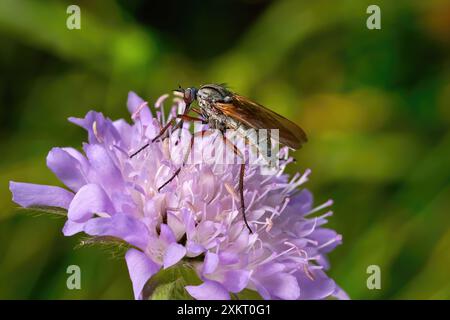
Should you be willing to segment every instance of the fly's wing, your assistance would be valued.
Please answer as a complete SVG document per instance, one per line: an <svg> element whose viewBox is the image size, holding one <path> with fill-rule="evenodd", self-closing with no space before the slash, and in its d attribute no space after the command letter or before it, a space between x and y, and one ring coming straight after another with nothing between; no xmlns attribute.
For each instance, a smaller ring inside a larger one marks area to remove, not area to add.
<svg viewBox="0 0 450 320"><path fill-rule="evenodd" d="M214 103L214 107L221 111L226 115L242 123L251 128L258 129L279 129L279 142L282 144L294 149L297 149L301 147L303 143L307 142L307 137L304 131L294 123L289 120L265 107L242 96L234 94L231 101L227 103L221 102Z"/></svg>

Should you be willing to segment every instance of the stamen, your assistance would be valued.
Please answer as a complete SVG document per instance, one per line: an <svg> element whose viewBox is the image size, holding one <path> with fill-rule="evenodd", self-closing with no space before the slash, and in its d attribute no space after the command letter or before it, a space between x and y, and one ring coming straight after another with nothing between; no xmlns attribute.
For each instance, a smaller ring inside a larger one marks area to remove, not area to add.
<svg viewBox="0 0 450 320"><path fill-rule="evenodd" d="M327 223L327 222L326 218L333 215L333 211L329 211L324 214L319 216L317 216L318 221L319 220L320 220L322 221L318 222L318 226L322 225L326 223Z"/></svg>
<svg viewBox="0 0 450 320"><path fill-rule="evenodd" d="M292 178L289 184L294 184L296 180L300 177L300 173L296 172Z"/></svg>
<svg viewBox="0 0 450 320"><path fill-rule="evenodd" d="M214 197L212 197L212 199L207 203L210 204L216 201L222 194L222 189L223 185L221 183L216 190L215 195L214 193Z"/></svg>
<svg viewBox="0 0 450 320"><path fill-rule="evenodd" d="M261 193L256 201L260 201L262 199L271 191L273 190L271 188L267 188L262 192L264 193Z"/></svg>
<svg viewBox="0 0 450 320"><path fill-rule="evenodd" d="M273 226L273 222L272 219L266 218L266 222L267 226L266 228L266 232L270 232L270 230L271 230Z"/></svg>
<svg viewBox="0 0 450 320"><path fill-rule="evenodd" d="M317 248L320 249L321 249L337 241L341 241L342 240L342 236L341 235L337 235L337 236L326 242L322 244Z"/></svg>
<svg viewBox="0 0 450 320"><path fill-rule="evenodd" d="M329 200L324 203L325 204L319 205L320 206L314 208L305 214L305 216L306 216L319 211L323 209L332 205L334 200L330 199Z"/></svg>
<svg viewBox="0 0 450 320"><path fill-rule="evenodd" d="M249 202L246 206L246 210L250 210L254 204L255 203L255 199L257 195L257 192L255 191L252 196L252 197Z"/></svg>
<svg viewBox="0 0 450 320"><path fill-rule="evenodd" d="M155 107L156 108L160 108L164 102L169 96L169 94L165 94L163 95L157 99L157 100L154 105Z"/></svg>
<svg viewBox="0 0 450 320"><path fill-rule="evenodd" d="M103 140L98 133L97 127L97 123L95 120L92 125L92 127L94 135L98 141L99 143L103 143Z"/></svg>
<svg viewBox="0 0 450 320"><path fill-rule="evenodd" d="M133 113L131 117L134 121L135 120L140 117L140 113L144 107L145 107L149 104L146 102L142 102L144 103L141 103L137 109Z"/></svg>
<svg viewBox="0 0 450 320"><path fill-rule="evenodd" d="M308 181L308 178L311 173L311 169L306 169L304 173L301 177L300 180L301 182L298 184L300 185Z"/></svg>
<svg viewBox="0 0 450 320"><path fill-rule="evenodd" d="M234 189L228 182L225 182L224 185L226 189L233 198L237 201L239 201L239 198Z"/></svg>
<svg viewBox="0 0 450 320"><path fill-rule="evenodd" d="M279 209L278 210L280 214L284 211L290 201L290 198L288 197L286 197L284 202L281 208Z"/></svg>
<svg viewBox="0 0 450 320"><path fill-rule="evenodd" d="M307 264L303 264L303 267L305 275L311 280L313 281L315 280L315 276L314 275L310 270L311 269L309 269Z"/></svg>
<svg viewBox="0 0 450 320"><path fill-rule="evenodd" d="M315 229L317 225L317 222L318 218L315 218L313 224L311 228L305 232L300 233L299 237L306 237L312 233Z"/></svg>

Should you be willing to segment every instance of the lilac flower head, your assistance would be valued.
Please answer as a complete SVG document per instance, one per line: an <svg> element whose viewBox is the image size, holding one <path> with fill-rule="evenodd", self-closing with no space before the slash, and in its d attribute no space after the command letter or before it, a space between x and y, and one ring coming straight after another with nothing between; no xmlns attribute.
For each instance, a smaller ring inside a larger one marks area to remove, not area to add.
<svg viewBox="0 0 450 320"><path fill-rule="evenodd" d="M227 299L245 289L255 290L263 299L321 299L329 297L346 298L345 294L325 272L329 267L326 255L341 243L341 236L331 229L323 228L332 211L320 212L331 205L331 200L314 209L312 193L302 188L310 174L309 170L289 178L283 171L286 163L271 174L262 174L259 165L247 165L244 179L246 214L253 233L246 228L240 210L240 203L237 190L240 165L199 163L184 165L177 176L162 189L158 190L180 167L180 146L169 142L176 134L151 144L132 159L129 155L154 138L166 123L163 106L168 95L163 96L156 102L153 112L141 98L130 92L127 105L134 123L129 123L122 119L113 121L92 110L83 118L68 119L88 131L88 142L83 144L83 153L71 148L52 148L47 157L47 165L67 188L15 182L9 182L14 202L24 207L58 207L67 210L67 219L62 234L69 236L82 232L95 237L107 236L120 239L131 245L125 256L136 299L146 298L144 289L149 280L161 270L185 263L195 271L202 284L185 286L186 291L195 299ZM184 102L175 98L169 114L169 119L184 109ZM200 144L209 142L200 140Z"/></svg>

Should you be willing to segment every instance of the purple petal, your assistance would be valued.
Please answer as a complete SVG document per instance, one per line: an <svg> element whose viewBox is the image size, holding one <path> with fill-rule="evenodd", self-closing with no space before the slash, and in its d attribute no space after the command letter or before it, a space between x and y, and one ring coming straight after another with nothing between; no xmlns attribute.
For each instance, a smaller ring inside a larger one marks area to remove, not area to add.
<svg viewBox="0 0 450 320"><path fill-rule="evenodd" d="M65 237L66 236L71 236L75 234L83 231L85 223L80 223L69 220L67 220L64 226L62 231Z"/></svg>
<svg viewBox="0 0 450 320"><path fill-rule="evenodd" d="M147 281L161 268L156 264L142 252L135 249L129 249L125 256L131 280L133 285L133 289L134 295L136 300L142 299L141 293Z"/></svg>
<svg viewBox="0 0 450 320"><path fill-rule="evenodd" d="M323 299L331 295L335 292L336 288L335 282L331 279L321 270L316 269L312 271L315 280L311 280L304 272L300 272L296 273L297 280L300 286L300 295L299 299L304 300L312 300Z"/></svg>
<svg viewBox="0 0 450 320"><path fill-rule="evenodd" d="M219 256L216 254L209 251L208 251L205 256L202 272L204 274L209 274L215 271L218 265L219 261Z"/></svg>
<svg viewBox="0 0 450 320"><path fill-rule="evenodd" d="M327 253L333 250L334 248L342 243L342 236L337 234L334 230L329 229L325 228L319 228L314 231L309 237L312 241L313 240L317 241L321 252L323 253Z"/></svg>
<svg viewBox="0 0 450 320"><path fill-rule="evenodd" d="M24 207L42 206L53 207L68 208L74 196L74 194L62 188L54 186L40 185L10 181L9 188L12 193L14 202Z"/></svg>
<svg viewBox="0 0 450 320"><path fill-rule="evenodd" d="M195 187L195 192L198 192L198 194L203 196L205 200L206 199L210 199L209 200L213 198L217 191L215 190L218 188L218 184L216 182L216 177L212 171L213 170L209 167L204 167L202 171L203 172L199 172L200 176L198 183ZM186 142L190 143L190 140Z"/></svg>
<svg viewBox="0 0 450 320"><path fill-rule="evenodd" d="M194 257L199 255L205 251L205 250L204 246L201 245L196 243L189 240L188 239L186 246L186 247L188 251L188 256L190 257Z"/></svg>
<svg viewBox="0 0 450 320"><path fill-rule="evenodd" d="M95 184L87 184L80 189L75 196L70 204L68 212L68 216L70 220L77 222L82 222L92 217L94 213L107 213L111 214L115 212L113 205L111 201L107 195L101 187Z"/></svg>
<svg viewBox="0 0 450 320"><path fill-rule="evenodd" d="M198 300L229 300L230 298L228 291L219 283L211 280L206 280L203 284L196 286L187 286L185 287L189 294L193 297Z"/></svg>
<svg viewBox="0 0 450 320"><path fill-rule="evenodd" d="M138 115L140 118L143 124L147 124L151 122L152 116L150 110L147 106L142 107L142 106L145 101L141 98L135 93L131 91L130 91L128 95L127 107L130 113L133 114L137 111L138 111ZM142 108L139 111L138 108Z"/></svg>
<svg viewBox="0 0 450 320"><path fill-rule="evenodd" d="M277 273L263 279L260 283L264 288L273 297L286 300L294 300L298 298L300 294L300 289L296 277L292 275L285 273Z"/></svg>
<svg viewBox="0 0 450 320"><path fill-rule="evenodd" d="M160 240L162 240L166 245L177 242L174 234L168 225L164 224L161 224L160 229L161 229L160 234Z"/></svg>
<svg viewBox="0 0 450 320"><path fill-rule="evenodd" d="M185 256L186 252L186 248L180 244L176 243L172 243L166 250L164 257L163 262L164 269L168 268L176 264L177 263Z"/></svg>
<svg viewBox="0 0 450 320"><path fill-rule="evenodd" d="M305 189L303 189L300 193L296 199L298 202L302 204L301 208L303 213L306 213L312 209L313 200L313 196L311 192L309 190Z"/></svg>
<svg viewBox="0 0 450 320"><path fill-rule="evenodd" d="M250 272L246 270L232 270L227 272L226 272L224 276L223 281L221 281L222 285L229 291L236 293L241 291L247 286L250 276Z"/></svg>
<svg viewBox="0 0 450 320"><path fill-rule="evenodd" d="M96 144L106 142L110 142L115 141L120 139L120 136L116 129L112 124L111 120L105 118L102 113L91 111L86 114L85 118L78 118L70 117L69 121L84 128L84 129L88 131L88 140L90 144Z"/></svg>
<svg viewBox="0 0 450 320"><path fill-rule="evenodd" d="M219 254L221 265L226 265L235 264L239 262L240 258L239 254L237 254L236 252L224 251L223 251L219 253Z"/></svg>
<svg viewBox="0 0 450 320"><path fill-rule="evenodd" d="M81 187L87 183L87 182L83 173L81 165L79 161L67 152L60 148L53 148L49 153L47 157L47 165L60 180L67 186L74 191L78 191Z"/></svg>
<svg viewBox="0 0 450 320"><path fill-rule="evenodd" d="M119 212L110 218L95 218L88 221L83 229L88 235L103 236L111 236L119 238L141 249L145 250L149 240L148 230L145 224L138 220L128 215Z"/></svg>
<svg viewBox="0 0 450 320"><path fill-rule="evenodd" d="M336 284L336 288L332 295L334 297L337 299L342 300L350 300L350 298L346 292L338 286Z"/></svg>
<svg viewBox="0 0 450 320"><path fill-rule="evenodd" d="M82 168L87 168L89 164L86 158L82 153L75 149L70 147L66 147L64 148L60 148L74 158L81 164Z"/></svg>
<svg viewBox="0 0 450 320"><path fill-rule="evenodd" d="M115 191L121 191L124 184L121 172L114 162L110 155L103 145L95 144L86 144L84 147L89 162L96 174L96 178L100 181L102 186L107 192L112 193Z"/></svg>
<svg viewBox="0 0 450 320"><path fill-rule="evenodd" d="M182 221L172 213L168 212L167 215L167 224L169 227L173 232L177 240L181 239L182 237L185 233L185 227Z"/></svg>
<svg viewBox="0 0 450 320"><path fill-rule="evenodd" d="M278 273L284 271L285 267L285 265L281 263L266 263L261 266L259 266L256 273L255 274L257 277L262 278L267 277L275 273Z"/></svg>

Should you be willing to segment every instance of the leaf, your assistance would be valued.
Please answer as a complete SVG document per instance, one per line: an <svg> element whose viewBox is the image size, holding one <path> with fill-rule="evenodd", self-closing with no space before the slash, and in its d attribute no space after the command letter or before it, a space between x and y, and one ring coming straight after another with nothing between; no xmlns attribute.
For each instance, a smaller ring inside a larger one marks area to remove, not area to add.
<svg viewBox="0 0 450 320"><path fill-rule="evenodd" d="M133 246L121 239L115 237L109 236L84 236L75 248L75 249L98 246L99 247L106 252L111 255L112 258L116 258L120 259L124 258L125 254L129 248L133 248Z"/></svg>
<svg viewBox="0 0 450 320"><path fill-rule="evenodd" d="M67 210L62 208L56 207L36 206L25 208L21 207L19 208L20 212L36 217L47 215L49 215L54 218L59 218L68 216L67 215Z"/></svg>
<svg viewBox="0 0 450 320"><path fill-rule="evenodd" d="M191 285L200 285L202 282L197 275L192 265L185 262L161 271L150 279L145 286L143 296L151 300L191 300L193 299L186 290L184 286ZM234 300L262 300L261 296L256 291L245 289L237 294L232 295Z"/></svg>
<svg viewBox="0 0 450 320"><path fill-rule="evenodd" d="M181 263L165 270L162 270L150 279L145 286L143 295L150 300L192 300L192 298L185 289L185 286L190 285L199 285L201 282L192 266L187 263Z"/></svg>
<svg viewBox="0 0 450 320"><path fill-rule="evenodd" d="M157 286L151 296L151 300L190 300L192 299L184 288L185 285L183 279L177 279L174 281Z"/></svg>
<svg viewBox="0 0 450 320"><path fill-rule="evenodd" d="M236 300L263 300L261 296L255 291L248 289L244 289L236 295L233 296L236 297Z"/></svg>

